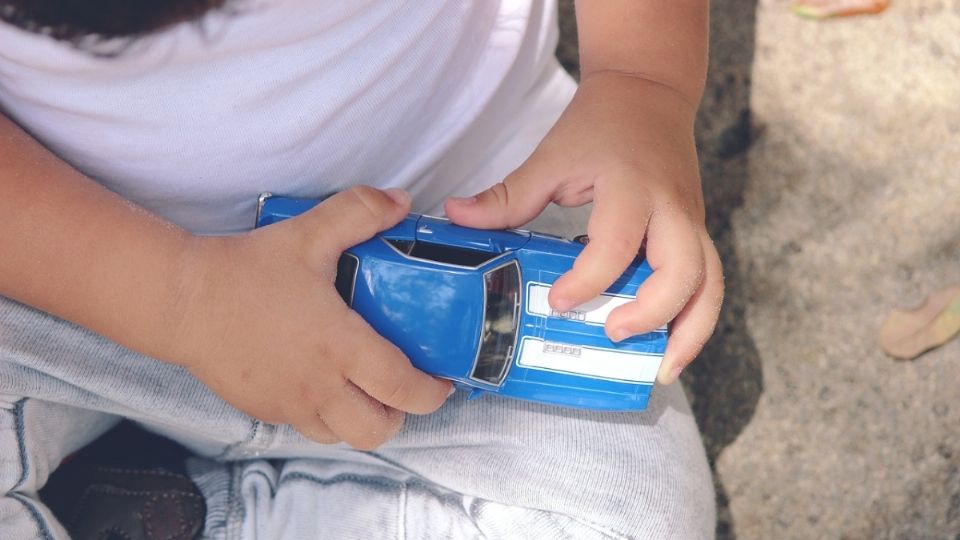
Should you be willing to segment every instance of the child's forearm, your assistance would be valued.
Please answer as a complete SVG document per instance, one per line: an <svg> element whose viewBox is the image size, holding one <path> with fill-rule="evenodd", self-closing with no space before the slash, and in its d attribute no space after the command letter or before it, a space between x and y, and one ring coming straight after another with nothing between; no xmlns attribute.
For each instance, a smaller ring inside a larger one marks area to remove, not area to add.
<svg viewBox="0 0 960 540"><path fill-rule="evenodd" d="M578 0L576 5L581 71L581 76L585 80L600 73L621 73L649 80L678 92L682 98L696 109L702 95L706 75L708 42L708 0Z"/></svg>
<svg viewBox="0 0 960 540"><path fill-rule="evenodd" d="M0 294L76 323L147 354L155 353L167 333L160 330L176 328L177 316L175 307L182 255L191 235L124 200L83 175L58 158L0 113Z"/></svg>

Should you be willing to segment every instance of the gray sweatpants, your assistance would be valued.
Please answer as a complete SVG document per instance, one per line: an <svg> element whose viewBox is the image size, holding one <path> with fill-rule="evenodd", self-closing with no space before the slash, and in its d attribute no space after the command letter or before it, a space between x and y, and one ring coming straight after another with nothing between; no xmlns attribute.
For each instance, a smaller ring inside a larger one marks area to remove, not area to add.
<svg viewBox="0 0 960 540"><path fill-rule="evenodd" d="M491 396L468 402L458 393L434 415L410 416L398 437L373 452L359 452L342 445L325 446L307 441L289 427L261 423L232 408L183 369L135 354L76 326L0 297L0 538L14 540L33 538L67 538L64 530L36 495L61 460L117 423L122 416L188 447L198 456L189 463L189 471L208 501L205 537L254 539L299 538L709 538L714 529L714 495L704 452L689 408L679 386L657 387L645 413L601 413L542 406Z"/></svg>

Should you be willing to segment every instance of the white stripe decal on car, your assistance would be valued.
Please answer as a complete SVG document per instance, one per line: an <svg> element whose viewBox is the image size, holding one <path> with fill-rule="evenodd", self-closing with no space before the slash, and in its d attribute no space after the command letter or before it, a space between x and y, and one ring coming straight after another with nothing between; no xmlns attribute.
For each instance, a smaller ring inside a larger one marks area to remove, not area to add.
<svg viewBox="0 0 960 540"><path fill-rule="evenodd" d="M609 315L615 308L635 300L635 296L618 295L603 293L595 298L578 306L573 310L565 312L559 312L551 308L548 301L548 296L551 286L544 284L530 282L528 286L527 297L527 312L532 315L537 315L545 317L554 317L596 325L603 325ZM668 328L664 325L655 331L666 332Z"/></svg>
<svg viewBox="0 0 960 540"><path fill-rule="evenodd" d="M522 341L517 363L520 367L573 374L592 378L650 384L654 383L662 358L662 354L645 353L558 343L525 336Z"/></svg>

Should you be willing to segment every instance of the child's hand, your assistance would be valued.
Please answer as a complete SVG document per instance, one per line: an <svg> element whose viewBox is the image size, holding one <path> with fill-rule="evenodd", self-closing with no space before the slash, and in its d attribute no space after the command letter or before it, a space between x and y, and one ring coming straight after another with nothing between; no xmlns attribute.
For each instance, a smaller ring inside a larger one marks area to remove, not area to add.
<svg viewBox="0 0 960 540"><path fill-rule="evenodd" d="M702 348L716 324L723 294L723 276L718 254L705 228L704 208L693 131L694 106L672 89L644 79L614 72L598 72L582 81L573 101L531 157L501 183L473 197L449 199L444 209L454 222L472 227L499 228L518 226L534 218L552 201L562 206L580 206L592 200L595 204L587 227L590 241L570 271L557 281L549 296L552 307L563 312L600 294L620 276L645 242L646 258L655 272L639 289L636 301L614 310L606 321L606 333L615 341L652 330L672 320L670 339L658 377L661 383L671 383Z"/></svg>
<svg viewBox="0 0 960 540"><path fill-rule="evenodd" d="M342 440L360 449L373 449L399 431L405 412L424 414L436 410L447 398L452 385L416 370L399 350L374 332L357 313L346 306L333 286L338 258L344 250L399 222L409 211L409 197L401 191L382 192L371 188L353 188L334 196L303 215L236 237L196 238L189 249L186 275L181 293L182 325L173 331L172 356L232 405L266 422L290 424L307 437L326 444Z"/></svg>

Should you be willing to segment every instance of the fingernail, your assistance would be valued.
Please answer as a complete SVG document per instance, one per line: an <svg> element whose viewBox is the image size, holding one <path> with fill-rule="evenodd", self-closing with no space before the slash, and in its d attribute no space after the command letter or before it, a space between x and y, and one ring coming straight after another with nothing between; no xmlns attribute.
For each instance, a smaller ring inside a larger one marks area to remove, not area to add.
<svg viewBox="0 0 960 540"><path fill-rule="evenodd" d="M626 339L630 336L630 332L623 328L613 330L611 338L614 342L618 342L622 341Z"/></svg>
<svg viewBox="0 0 960 540"><path fill-rule="evenodd" d="M404 190L399 188L390 188L384 191L395 203L402 206L408 204L410 201L410 197L408 193Z"/></svg>
<svg viewBox="0 0 960 540"><path fill-rule="evenodd" d="M448 398L454 394L456 390L456 385L455 387L452 383L451 385L447 396Z"/></svg>
<svg viewBox="0 0 960 540"><path fill-rule="evenodd" d="M451 197L450 200L456 204L465 205L471 205L477 202L477 196L470 196L468 197Z"/></svg>
<svg viewBox="0 0 960 540"><path fill-rule="evenodd" d="M558 299L553 302L553 305L556 311L561 312L567 312L571 310L574 306L574 302L571 300L561 298L563 299Z"/></svg>

